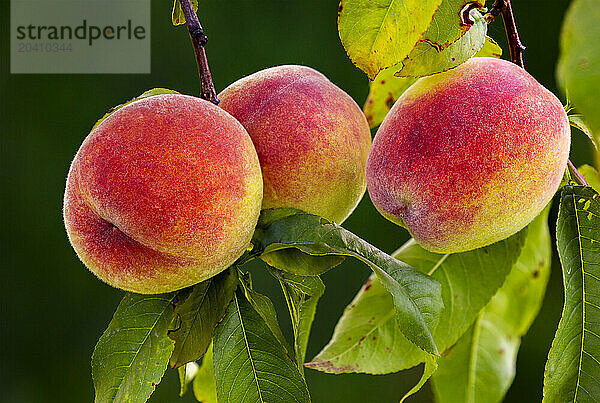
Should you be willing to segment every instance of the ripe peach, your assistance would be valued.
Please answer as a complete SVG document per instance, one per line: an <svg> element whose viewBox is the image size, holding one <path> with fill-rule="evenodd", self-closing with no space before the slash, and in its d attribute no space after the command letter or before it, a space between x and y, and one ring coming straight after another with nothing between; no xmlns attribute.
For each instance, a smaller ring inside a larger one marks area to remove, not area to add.
<svg viewBox="0 0 600 403"><path fill-rule="evenodd" d="M556 192L566 167L570 145L570 131L567 116L559 100L524 70L510 62L491 58L473 58L453 70L420 79L397 100L376 134L367 164L367 179L369 194L375 206L386 218L407 228L418 243L431 251L449 253L471 250L503 239L525 227L540 212Z"/></svg>
<svg viewBox="0 0 600 403"><path fill-rule="evenodd" d="M219 94L220 106L239 120L248 131L257 150L263 174L264 184L263 208L293 207L340 223L346 219L358 204L366 189L365 168L371 140L368 123L362 111L349 95L333 84L322 74L309 67L288 65L275 67L260 71L233 83Z"/></svg>
<svg viewBox="0 0 600 403"><path fill-rule="evenodd" d="M64 201L64 219L70 242L85 265L102 280L116 287L139 293L164 293L192 285L211 277L228 267L242 254L249 244L259 215L262 196L262 180L258 157L247 132L232 116L207 101L186 95L170 94L154 96L136 101L115 111L92 130L79 149L69 170Z"/></svg>

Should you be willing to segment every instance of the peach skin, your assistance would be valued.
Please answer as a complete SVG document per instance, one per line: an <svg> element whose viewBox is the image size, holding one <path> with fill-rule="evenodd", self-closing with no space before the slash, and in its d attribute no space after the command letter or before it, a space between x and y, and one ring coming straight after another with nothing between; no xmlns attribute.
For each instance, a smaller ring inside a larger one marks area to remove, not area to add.
<svg viewBox="0 0 600 403"><path fill-rule="evenodd" d="M447 72L419 79L396 102L377 131L367 164L367 183L371 200L384 217L407 228L417 242L430 251L448 253L460 252L482 247L503 239L522 229L538 215L555 194L565 171L570 147L570 130L567 116L559 100L523 69L507 61L491 58L472 58L460 66Z"/></svg>
<svg viewBox="0 0 600 403"><path fill-rule="evenodd" d="M230 266L248 247L259 215L262 196L262 178L257 155L247 131L232 117L208 101L186 95L170 94L140 99L124 106L108 116L87 136L73 160L68 176L64 200L64 221L71 244L84 264L102 280L113 286L129 291L146 294L170 292L208 279Z"/></svg>
<svg viewBox="0 0 600 403"><path fill-rule="evenodd" d="M239 120L249 133L257 150L263 174L264 184L263 208L292 207L341 223L348 217L360 201L366 190L365 167L371 140L369 126L363 113L351 97L327 79L324 75L309 67L286 65L266 69L236 81L219 94L220 106Z"/></svg>

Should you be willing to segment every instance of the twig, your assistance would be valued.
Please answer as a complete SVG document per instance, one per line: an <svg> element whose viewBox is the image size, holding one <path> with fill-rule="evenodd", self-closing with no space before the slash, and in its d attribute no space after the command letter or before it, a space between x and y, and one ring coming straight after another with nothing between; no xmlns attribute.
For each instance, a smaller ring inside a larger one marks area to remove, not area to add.
<svg viewBox="0 0 600 403"><path fill-rule="evenodd" d="M507 35L511 58L511 61L524 69L523 52L526 48L522 43L519 37L514 17L510 0L495 0L493 5L488 14L487 19L488 24L494 20L498 15L502 15ZM568 168L577 183L584 186L589 186L583 176L569 159L568 162Z"/></svg>
<svg viewBox="0 0 600 403"><path fill-rule="evenodd" d="M510 0L495 0L495 1L488 15L488 23L492 22L498 15L502 14L504 24L508 39L511 57L512 62L524 68L523 52L526 48L522 43L519 37L514 17Z"/></svg>
<svg viewBox="0 0 600 403"><path fill-rule="evenodd" d="M192 6L191 0L179 0L185 17L190 37L194 48L201 84L201 98L209 101L215 104L219 103L209 68L205 50L204 48L208 39L204 32L197 15Z"/></svg>

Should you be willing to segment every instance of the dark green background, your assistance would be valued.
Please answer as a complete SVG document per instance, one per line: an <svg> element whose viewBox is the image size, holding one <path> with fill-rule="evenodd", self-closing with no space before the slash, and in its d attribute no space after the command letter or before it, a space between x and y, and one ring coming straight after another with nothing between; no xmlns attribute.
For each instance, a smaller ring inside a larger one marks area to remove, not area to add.
<svg viewBox="0 0 600 403"><path fill-rule="evenodd" d="M9 75L9 1L0 0L0 50L0 111L2 198L1 264L0 402L86 402L94 400L89 363L93 347L108 323L123 293L100 282L79 262L68 242L63 226L61 212L65 178L72 157L96 120L110 108L154 87L165 87L189 94L197 94L199 85L193 53L186 30L170 24L171 0L152 1L152 75ZM207 50L216 88L220 90L238 78L273 65L294 63L311 66L321 71L362 105L368 90L368 80L347 58L338 38L336 26L337 1L214 1L202 1L200 18L210 39ZM555 258L551 280L542 312L525 338L519 356L516 380L506 399L510 402L540 401L544 363L562 308L561 274ZM554 77L560 21L568 4L566 0L536 1L516 1L514 7L522 38L528 48L525 57L528 70L543 84L556 93ZM415 370L384 376L352 375L333 376L307 370L308 380L314 402L396 402L415 381L418 374ZM327 291L319 306L307 356L313 357L329 339L337 319L369 274L369 269L353 261L347 262L324 276ZM379 216L366 196L344 226L385 251L392 252L407 239L407 233ZM150 400L154 402L194 401L190 393L183 400L176 397L178 385L175 371L170 370ZM255 266L256 287L275 298L288 334L289 329L278 287ZM578 133L574 139L573 160L578 164L591 160L588 141ZM490 35L503 43L504 31L498 20L490 28ZM427 387L411 401L430 401L432 392Z"/></svg>

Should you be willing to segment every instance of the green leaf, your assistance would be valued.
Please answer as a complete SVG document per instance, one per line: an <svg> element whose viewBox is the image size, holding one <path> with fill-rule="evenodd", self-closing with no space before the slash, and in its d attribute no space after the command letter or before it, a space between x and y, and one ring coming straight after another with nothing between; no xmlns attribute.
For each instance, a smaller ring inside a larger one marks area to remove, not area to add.
<svg viewBox="0 0 600 403"><path fill-rule="evenodd" d="M319 275L339 265L344 260L344 256L312 256L302 252L297 249L283 249L268 253L264 253L259 257L269 266L300 276L314 276Z"/></svg>
<svg viewBox="0 0 600 403"><path fill-rule="evenodd" d="M199 367L195 362L190 362L178 368L178 372L180 383L180 390L179 395L180 397L184 396L187 392L189 385L196 375L198 373Z"/></svg>
<svg viewBox="0 0 600 403"><path fill-rule="evenodd" d="M595 402L600 394L600 197L593 188L566 184L562 191L557 224L557 245L563 270L564 291L565 299L563 313L549 353L544 376L544 402Z"/></svg>
<svg viewBox="0 0 600 403"><path fill-rule="evenodd" d="M176 304L175 312L179 320L179 328L168 333L169 337L175 342L175 347L169 364L175 369L189 362L197 360L203 356L212 340L214 330L217 324L223 317L237 285L237 272L233 269L229 269L216 276L192 287L188 296Z"/></svg>
<svg viewBox="0 0 600 403"><path fill-rule="evenodd" d="M300 371L303 375L304 363L308 341L318 302L325 290L325 286L320 278L316 276L297 276L281 271L273 269L269 271L279 280L287 303L291 318L295 341L294 345L297 364Z"/></svg>
<svg viewBox="0 0 600 403"><path fill-rule="evenodd" d="M475 55L475 57L491 57L500 58L502 55L502 48L490 37L486 36L485 41L483 46Z"/></svg>
<svg viewBox="0 0 600 403"><path fill-rule="evenodd" d="M181 25L186 23L186 20L179 0L175 0L174 3L172 13L172 23L174 26ZM198 0L191 0L193 8L196 12L198 9Z"/></svg>
<svg viewBox="0 0 600 403"><path fill-rule="evenodd" d="M339 36L346 51L352 62L372 79L383 69L398 64L410 53L432 22L433 16L443 0L341 0L339 10L338 24Z"/></svg>
<svg viewBox="0 0 600 403"><path fill-rule="evenodd" d="M477 53L484 45L487 29L487 24L480 12L476 9L472 9L469 14L473 25L462 25L462 11L470 1L462 0L444 0L435 15L431 26L409 55L395 68L397 77L420 77L446 71L459 65Z"/></svg>
<svg viewBox="0 0 600 403"><path fill-rule="evenodd" d="M304 253L298 249L288 248L260 254L260 257L267 265L292 274L302 276L313 276L321 274L340 264L344 260L344 256L337 256L333 255L327 256L315 256ZM262 211L257 226L259 230L267 227L273 222L292 215L301 214L305 214L303 211L292 208L267 209Z"/></svg>
<svg viewBox="0 0 600 403"><path fill-rule="evenodd" d="M382 122L396 100L418 79L413 77L403 78L393 76L396 70L393 68L388 68L379 72L377 76L370 84L370 91L363 107L363 110L371 128L378 126Z"/></svg>
<svg viewBox="0 0 600 403"><path fill-rule="evenodd" d="M139 96L133 99L125 104L121 105L122 106L126 105L132 102L142 99L147 98L158 95L171 94L180 94L180 93L174 90L172 90L164 88L154 88L149 90L148 90L143 93Z"/></svg>
<svg viewBox="0 0 600 403"><path fill-rule="evenodd" d="M424 42L429 42L430 47L434 47L440 51L445 49L465 34L471 27L472 20L465 20L465 14L477 8L482 8L486 0L443 0L433 17L433 19L429 27L417 44L417 47Z"/></svg>
<svg viewBox="0 0 600 403"><path fill-rule="evenodd" d="M405 394L399 402L402 403L409 397L414 394L418 392L437 370L439 365L437 364L438 358L429 355L425 357L424 371L418 383Z"/></svg>
<svg viewBox="0 0 600 403"><path fill-rule="evenodd" d="M239 271L240 282L246 298L250 303L254 309L263 319L269 328L271 332L285 349L291 359L295 359L294 351L285 338L280 328L275 308L272 302L268 297L253 290L250 274Z"/></svg>
<svg viewBox="0 0 600 403"><path fill-rule="evenodd" d="M464 402L468 403L481 402L490 403L502 401L515 375L516 359L521 337L526 333L541 307L550 271L551 261L551 244L548 223L549 206L530 224L524 246L517 262L513 267L504 284L488 304L471 327L445 355L438 360L439 367L432 379L437 403Z"/></svg>
<svg viewBox="0 0 600 403"><path fill-rule="evenodd" d="M594 146L594 148L598 151L599 149L591 129L588 126L584 120L582 115L578 114L569 114L568 117L570 125L571 126L576 128L583 132L587 136Z"/></svg>
<svg viewBox="0 0 600 403"><path fill-rule="evenodd" d="M246 299L239 289L229 307L226 316L216 329L214 343L214 359L218 402L244 403L267 402L271 403L310 402L308 389L300 373L263 319Z"/></svg>
<svg viewBox="0 0 600 403"><path fill-rule="evenodd" d="M173 306L178 293L155 295L144 295L128 293L120 303L108 327L99 340L92 355L92 376L95 388L95 402L145 402L161 380L174 347L172 342L167 335L167 331L175 316Z"/></svg>
<svg viewBox="0 0 600 403"><path fill-rule="evenodd" d="M479 316L475 323L459 340L456 346L451 349L446 356L439 360L439 369L432 379L436 402L440 403L461 401L467 403L484 402L488 403L501 402L515 375L515 365L520 339L508 336L497 323L488 321L484 316Z"/></svg>
<svg viewBox="0 0 600 403"><path fill-rule="evenodd" d="M178 368L178 374L180 382L180 389L179 396L182 397L187 391L188 385L191 379L188 378L187 375L186 369L187 365Z"/></svg>
<svg viewBox="0 0 600 403"><path fill-rule="evenodd" d="M438 353L430 329L434 327L443 306L440 295L441 291L439 283L416 271L408 265L391 257L338 225L327 221L317 216L303 213L298 213L271 222L263 228L264 222L259 220L259 227L253 240L254 248L252 254L259 254L292 247L296 248L307 254L320 256L333 255L353 257L370 266L387 291L393 296L395 317L400 330L413 343L429 353Z"/></svg>
<svg viewBox="0 0 600 403"><path fill-rule="evenodd" d="M103 117L98 120L92 128L92 130L96 128L100 123L113 113L121 108L134 102L139 100L153 96L164 94L179 94L179 92L173 90L162 88L155 88L146 91L139 96L130 100L130 101L124 103L111 108Z"/></svg>
<svg viewBox="0 0 600 403"><path fill-rule="evenodd" d="M541 307L550 273L552 253L550 234L548 223L549 205L545 210L529 224L524 246L518 259L503 285L484 310L487 319L495 321L508 333L518 336L522 336L526 333L536 317Z"/></svg>
<svg viewBox="0 0 600 403"><path fill-rule="evenodd" d="M257 225L258 229L266 228L273 223L284 218L295 215L307 214L301 210L293 208L269 208L261 211Z"/></svg>
<svg viewBox="0 0 600 403"><path fill-rule="evenodd" d="M216 383L214 371L213 356L213 346L211 344L203 358L202 363L193 381L193 390L196 400L203 403L217 403L217 398Z"/></svg>
<svg viewBox="0 0 600 403"><path fill-rule="evenodd" d="M409 264L422 273L428 273L442 284L442 297L445 308L433 333L438 348L443 351L451 347L476 319L478 314L500 287L520 254L527 230L526 229L505 240L480 249L456 254L438 254L427 251L411 239L393 255ZM336 326L331 341L308 366L327 372L362 372L376 374L396 372L416 365L425 361L426 355L406 339L393 320L393 302L380 281L372 275L347 308Z"/></svg>
<svg viewBox="0 0 600 403"><path fill-rule="evenodd" d="M595 134L596 140L600 139L600 98L598 94L600 87L600 43L598 39L600 35L600 9L597 0L573 0L566 14L560 37L560 55L557 70L557 76L559 84L566 93L569 99L590 125L592 130Z"/></svg>

